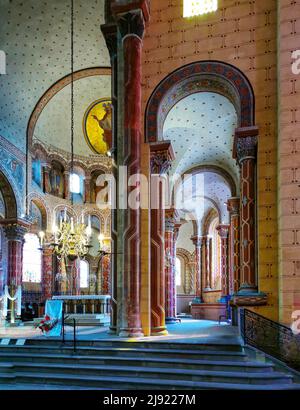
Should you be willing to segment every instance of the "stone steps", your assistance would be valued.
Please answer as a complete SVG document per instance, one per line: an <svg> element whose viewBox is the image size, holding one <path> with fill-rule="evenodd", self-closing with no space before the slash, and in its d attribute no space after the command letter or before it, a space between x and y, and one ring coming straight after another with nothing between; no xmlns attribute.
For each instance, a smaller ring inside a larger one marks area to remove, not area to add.
<svg viewBox="0 0 300 410"><path fill-rule="evenodd" d="M169 350L166 348L139 348L131 347L133 343L128 343L127 348L109 347L96 347L78 346L76 352L81 355L86 356L93 355L127 357L149 357L150 354L153 357L163 358L174 357L184 359L196 359L211 360L238 361L247 359L247 355L241 351L232 351L196 350L197 349L186 350L178 348ZM20 347L13 345L6 346L0 346L0 353L8 352L13 353L18 353L22 347L24 352L30 352L31 354L46 353L51 353L55 351L58 353L69 354L73 352L73 346L69 346L57 347L44 345L28 346L27 345Z"/></svg>
<svg viewBox="0 0 300 410"><path fill-rule="evenodd" d="M277 372L261 372L257 373L251 372L199 370L180 369L155 367L156 368L149 368L141 366L117 366L105 365L101 366L91 365L83 365L76 363L71 365L47 363L47 366L43 363L35 363L21 362L13 364L13 370L15 374L24 373L38 373L42 378L44 374L52 373L65 375L65 376L74 374L81 375L85 378L87 376L98 377L100 378L108 376L115 377L113 376L133 378L142 378L174 380L179 380L203 382L231 383L248 384L271 384L275 382L278 384L289 384L293 382L293 376Z"/></svg>
<svg viewBox="0 0 300 410"><path fill-rule="evenodd" d="M249 372L259 372L262 370L266 372L273 372L273 365L270 363L242 361L238 362L211 360L198 360L171 358L143 357L126 357L104 356L86 356L58 354L36 354L33 356L29 353L0 353L0 362L12 360L14 363L38 361L40 363L75 363L79 365L83 364L88 365L115 365L116 363L120 366L131 366L135 364L146 367L162 367L160 368L171 367L177 369L206 370L232 371Z"/></svg>
<svg viewBox="0 0 300 410"><path fill-rule="evenodd" d="M95 389L125 390L162 390L206 390L300 390L300 385L290 384L276 384L266 385L223 383L186 381L180 380L157 380L140 378L112 377L107 376L102 378L97 377L85 376L83 380L82 375L77 375L73 374L68 376L60 374L49 373L45 376L21 372L13 375L3 374L0 373L0 383L8 383L21 384L27 383L29 387L34 384L38 385L49 386L52 384L57 386L61 385L61 389L67 389L71 386L80 386L81 389L84 385L91 389Z"/></svg>
<svg viewBox="0 0 300 410"><path fill-rule="evenodd" d="M61 386L62 390L75 387L95 389L165 389L169 390L186 389L300 389L300 385L295 384L293 376L287 372L274 370L274 364L251 359L240 344L232 343L227 346L224 342L211 344L150 342L142 341L137 342L117 341L80 341L75 353L72 345L62 345L60 340L26 340L25 345L16 345L14 340L8 345L0 345L0 385L34 385Z"/></svg>

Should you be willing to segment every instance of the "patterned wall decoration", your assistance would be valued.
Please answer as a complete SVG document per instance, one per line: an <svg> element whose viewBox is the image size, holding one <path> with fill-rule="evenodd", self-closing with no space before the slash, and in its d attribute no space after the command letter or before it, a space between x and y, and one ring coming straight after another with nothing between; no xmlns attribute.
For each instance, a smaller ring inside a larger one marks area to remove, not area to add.
<svg viewBox="0 0 300 410"><path fill-rule="evenodd" d="M251 83L255 97L255 105L252 111L259 129L257 186L258 194L257 212L258 224L258 277L260 289L268 293L268 306L255 308L260 313L278 321L278 234L277 185L276 181L278 157L277 152L277 92L278 88L277 53L278 40L277 35L277 2L273 0L241 0L219 2L219 9L215 12L200 18L186 19L182 17L182 4L178 1L151 1L151 20L144 39L143 56L143 113L150 99L154 94L158 84L163 84L169 73L177 73L180 68L203 61L223 61L236 67L244 73ZM280 73L285 85L282 90L284 107L282 114L282 124L286 126L286 135L282 138L283 144L280 154L283 170L282 176L296 191L298 185L293 180L293 170L288 171L299 155L292 147L298 142L296 134L291 137L289 126L295 128L299 124L297 106L297 85L299 81L291 72L291 53L299 47L299 31L293 21L298 12L298 1L279 2L282 9L281 25L283 32L282 63ZM296 264L298 250L296 245L292 245L295 250L295 256L285 259L282 265L282 271L288 271L291 278L294 278ZM283 213L292 208L292 201L286 196L282 205ZM287 288L287 301L292 300L292 292ZM296 214L291 214L290 218L296 218ZM290 226L284 222L283 226ZM290 139L296 140L293 144ZM155 130L158 125L154 123Z"/></svg>
<svg viewBox="0 0 300 410"><path fill-rule="evenodd" d="M1 2L0 28L1 48L7 54L7 75L0 76L0 93L2 97L0 104L0 133L24 152L26 143L25 134L28 121L37 101L50 86L60 79L70 73L70 2L58 0L29 0L16 3L7 1ZM99 27L104 21L104 0L75 0L74 35L74 70L78 71L87 67L110 66L109 54Z"/></svg>

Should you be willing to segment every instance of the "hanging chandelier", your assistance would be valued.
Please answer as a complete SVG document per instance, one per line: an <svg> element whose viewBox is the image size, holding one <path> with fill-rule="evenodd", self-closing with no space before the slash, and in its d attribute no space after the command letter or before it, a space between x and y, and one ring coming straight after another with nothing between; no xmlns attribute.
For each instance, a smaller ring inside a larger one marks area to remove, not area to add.
<svg viewBox="0 0 300 410"><path fill-rule="evenodd" d="M60 215L59 227L56 222L56 215L54 215L54 220L52 228L52 231L54 242L50 243L53 251L59 259L68 257L70 260L74 260L78 258L83 258L88 254L90 247L91 249L90 241L92 233L90 215L88 219L88 225L86 226L84 222L84 217L81 218L81 223L77 223L73 217L67 219L67 211L65 207L64 216ZM71 75L71 91L70 112L71 124L70 131L71 153L70 176L70 185L71 185L74 168L74 0L71 0L71 59L70 63ZM45 235L45 232L40 232L40 244L42 248ZM73 208L73 194L71 188L71 205Z"/></svg>

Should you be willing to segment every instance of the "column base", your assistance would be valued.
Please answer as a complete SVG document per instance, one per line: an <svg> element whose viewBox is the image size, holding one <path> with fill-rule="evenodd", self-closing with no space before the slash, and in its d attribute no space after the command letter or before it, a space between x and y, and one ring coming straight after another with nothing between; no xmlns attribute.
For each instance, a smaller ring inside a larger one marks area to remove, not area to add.
<svg viewBox="0 0 300 410"><path fill-rule="evenodd" d="M115 326L110 326L108 332L106 333L111 334L116 334L117 332L117 330Z"/></svg>
<svg viewBox="0 0 300 410"><path fill-rule="evenodd" d="M168 335L168 332L165 326L160 326L162 327L152 328L151 331L151 336L163 336Z"/></svg>
<svg viewBox="0 0 300 410"><path fill-rule="evenodd" d="M144 337L144 335L142 331L142 329L132 329L122 328L124 329L120 329L119 336L119 337L134 338Z"/></svg>
<svg viewBox="0 0 300 410"><path fill-rule="evenodd" d="M208 292L212 290L211 287L206 287L206 289L205 287L203 291L205 292Z"/></svg>
<svg viewBox="0 0 300 410"><path fill-rule="evenodd" d="M262 306L267 304L268 300L267 294L260 292L255 288L252 286L247 285L243 285L237 293L233 294L231 300L231 304L237 306Z"/></svg>
<svg viewBox="0 0 300 410"><path fill-rule="evenodd" d="M166 319L166 323L169 324L171 324L178 323L178 319L175 317L167 317Z"/></svg>

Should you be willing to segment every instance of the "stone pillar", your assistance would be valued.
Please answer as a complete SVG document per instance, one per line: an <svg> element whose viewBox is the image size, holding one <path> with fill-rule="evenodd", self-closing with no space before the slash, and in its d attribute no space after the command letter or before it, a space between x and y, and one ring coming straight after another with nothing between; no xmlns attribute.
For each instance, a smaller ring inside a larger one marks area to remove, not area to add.
<svg viewBox="0 0 300 410"><path fill-rule="evenodd" d="M8 277L7 282L10 287L12 285L16 287L22 284L22 268L23 254L24 236L27 231L26 227L23 226L16 223L4 226L4 230L7 240L8 257L7 276Z"/></svg>
<svg viewBox="0 0 300 410"><path fill-rule="evenodd" d="M205 268L205 275L204 290L207 291L211 290L212 272L212 238L208 236L204 237L203 236L203 240L205 248L205 262L204 260Z"/></svg>
<svg viewBox="0 0 300 410"><path fill-rule="evenodd" d="M227 205L230 217L229 243L229 294L231 295L239 290L240 286L240 198L229 198Z"/></svg>
<svg viewBox="0 0 300 410"><path fill-rule="evenodd" d="M91 201L91 176L85 176L84 183L84 202L86 203L90 203Z"/></svg>
<svg viewBox="0 0 300 410"><path fill-rule="evenodd" d="M51 189L50 176L51 166L47 164L46 163L43 167L43 189L45 193L51 193Z"/></svg>
<svg viewBox="0 0 300 410"><path fill-rule="evenodd" d="M194 251L195 259L194 261L195 277L196 297L194 301L196 303L202 303L203 300L202 295L202 252L203 238L198 236L194 236L190 239L192 240L194 245L195 245L195 253Z"/></svg>
<svg viewBox="0 0 300 410"><path fill-rule="evenodd" d="M240 292L257 292L256 267L256 245L255 240L256 234L255 217L256 219L255 200L256 188L255 184L256 174L256 159L258 135L258 127L249 127L247 128L240 128L236 130L235 139L235 151L237 160L240 167L240 198L241 202L240 211L240 253L241 275L241 281Z"/></svg>
<svg viewBox="0 0 300 410"><path fill-rule="evenodd" d="M111 293L110 278L110 266L111 268L110 256L108 255L104 255L102 259L101 264L102 265L101 270L102 275L101 280L101 294L104 295L108 295Z"/></svg>
<svg viewBox="0 0 300 410"><path fill-rule="evenodd" d="M228 280L228 243L229 229L229 225L220 225L216 228L220 236L221 240L221 279L222 289L221 301L225 301L229 293Z"/></svg>
<svg viewBox="0 0 300 410"><path fill-rule="evenodd" d="M150 145L151 184L151 335L158 335L167 334L165 317L166 319L165 310L165 246L164 242L165 236L165 201L163 185L164 181L163 179L166 175L175 157L170 142L166 141L157 143ZM165 183L167 182L165 178Z"/></svg>
<svg viewBox="0 0 300 410"><path fill-rule="evenodd" d="M166 323L176 323L176 280L175 282L176 266L175 262L176 260L176 242L175 238L176 236L175 232L176 228L176 211L170 210L166 211L165 224L165 303Z"/></svg>
<svg viewBox="0 0 300 410"><path fill-rule="evenodd" d="M121 161L120 159L121 155L118 151L118 69L119 65L118 58L117 26L112 18L110 8L107 2L106 19L106 23L100 27L105 38L110 55L112 74L111 88L112 102L112 171L116 184L116 205L117 209L112 209L111 214L111 237L112 241L111 270L111 314L110 333L117 333L117 328L118 286L118 268L121 264L121 255L119 251L118 241L118 237L122 237L122 227L120 223L118 223L118 210L119 204L118 200L119 196L118 171L118 165ZM121 253L124 250L120 249Z"/></svg>
<svg viewBox="0 0 300 410"><path fill-rule="evenodd" d="M64 175L63 173L64 179L64 197L66 200L70 200L71 199L70 186L70 172L68 171L64 171Z"/></svg>
<svg viewBox="0 0 300 410"><path fill-rule="evenodd" d="M123 163L127 170L127 174L125 183L128 188L127 199L134 196L139 187L140 181L134 180L135 176L140 174L141 162L142 124L141 71L142 43L145 27L145 22L149 17L148 2L140 0L133 3L122 3L115 1L111 3L111 11L118 25L118 34L122 40L120 47L122 54L123 75L121 83L123 87L119 89L122 100L123 113L120 117L122 125L122 147L118 147L118 155L122 153ZM131 207L127 200L127 206L121 214L123 232L122 239L123 246L122 271L118 277L122 283L119 283L122 300L118 310L120 317L118 328L119 336L136 337L143 336L141 321L140 301L141 273L141 214L140 207Z"/></svg>
<svg viewBox="0 0 300 410"><path fill-rule="evenodd" d="M53 254L52 249L48 248L50 247L45 247L42 252L42 298L45 303L47 299L52 299L52 288L53 268Z"/></svg>

